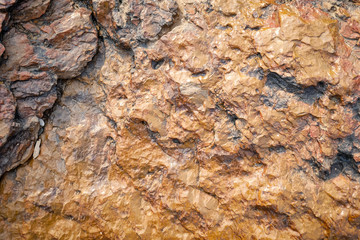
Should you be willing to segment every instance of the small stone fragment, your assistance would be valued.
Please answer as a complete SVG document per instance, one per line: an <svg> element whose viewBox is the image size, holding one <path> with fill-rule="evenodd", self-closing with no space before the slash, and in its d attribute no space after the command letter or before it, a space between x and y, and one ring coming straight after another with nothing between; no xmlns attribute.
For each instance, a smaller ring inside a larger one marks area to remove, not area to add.
<svg viewBox="0 0 360 240"><path fill-rule="evenodd" d="M39 156L40 152L41 143L41 139L37 140L37 141L34 148L33 157L35 159Z"/></svg>
<svg viewBox="0 0 360 240"><path fill-rule="evenodd" d="M45 124L44 120L40 118L39 121L41 127L44 127L45 125Z"/></svg>

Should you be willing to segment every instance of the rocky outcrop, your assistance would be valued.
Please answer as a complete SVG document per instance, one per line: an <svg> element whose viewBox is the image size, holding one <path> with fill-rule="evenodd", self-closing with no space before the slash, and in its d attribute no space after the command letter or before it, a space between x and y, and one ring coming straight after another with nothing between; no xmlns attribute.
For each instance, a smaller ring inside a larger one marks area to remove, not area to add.
<svg viewBox="0 0 360 240"><path fill-rule="evenodd" d="M1 120L7 126L5 131L1 133L0 166L0 175L23 163L31 157L34 145L37 139L40 126L45 111L51 109L57 98L57 79L67 79L75 77L81 73L86 65L95 55L97 47L97 32L94 24L91 19L91 11L83 7L76 8L71 1L60 1L40 0L38 1L21 1L14 6L10 13L11 18L3 37L3 43L5 47L4 59L0 67L0 76L2 83L2 88L7 89L7 93L17 101L11 101L12 105L6 108L9 112L5 112L7 117Z"/></svg>
<svg viewBox="0 0 360 240"><path fill-rule="evenodd" d="M0 130L0 168L2 176L0 183L0 238L5 239L319 239L356 239L360 237L360 126L360 46L360 7L358 1L235 1L211 0L116 1L112 0L77 1L64 0L58 1L41 0L37 1L20 1L7 10L9 15L2 39L5 50L0 68L1 83Z"/></svg>

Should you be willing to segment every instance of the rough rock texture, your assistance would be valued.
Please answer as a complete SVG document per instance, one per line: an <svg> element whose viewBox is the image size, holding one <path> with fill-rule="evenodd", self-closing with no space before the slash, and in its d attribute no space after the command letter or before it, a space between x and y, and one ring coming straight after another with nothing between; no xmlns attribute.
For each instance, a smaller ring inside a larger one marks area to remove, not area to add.
<svg viewBox="0 0 360 240"><path fill-rule="evenodd" d="M10 12L11 16L7 31L3 34L3 43L6 49L0 69L0 78L5 95L6 88L9 97L4 95L4 99L15 97L16 101L5 101L9 106L4 109L4 121L2 116L3 109L0 113L0 119L7 127L1 128L0 141L0 176L6 171L10 170L29 159L37 138L40 125L39 118L43 117L45 111L51 108L57 99L56 85L58 79L66 79L78 76L96 53L97 45L97 32L94 24L91 19L91 11L82 7L75 7L71 0L59 1L41 0L29 0L17 3Z"/></svg>
<svg viewBox="0 0 360 240"><path fill-rule="evenodd" d="M9 8L15 1L0 1L1 11L8 16L2 40L5 49L0 67L0 176L0 239L360 239L360 1L284 1L262 0L247 1L219 0L132 0L126 1L104 0L83 1L57 0L18 1Z"/></svg>

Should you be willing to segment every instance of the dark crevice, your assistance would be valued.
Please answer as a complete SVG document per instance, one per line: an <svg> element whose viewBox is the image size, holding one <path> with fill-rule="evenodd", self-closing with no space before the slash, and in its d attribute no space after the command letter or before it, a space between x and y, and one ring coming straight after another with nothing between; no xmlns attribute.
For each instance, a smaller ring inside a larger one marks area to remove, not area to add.
<svg viewBox="0 0 360 240"><path fill-rule="evenodd" d="M164 59L159 59L161 60L151 60L151 65L154 70L156 70L160 68L163 64L165 61Z"/></svg>
<svg viewBox="0 0 360 240"><path fill-rule="evenodd" d="M155 132L151 130L150 129L148 125L146 124L148 123L144 124L145 125L148 132L149 137L150 137L153 142L158 143L159 133Z"/></svg>
<svg viewBox="0 0 360 240"><path fill-rule="evenodd" d="M271 88L281 89L282 90L291 93L297 93L301 91L302 89L300 85L296 83L295 78L291 77L283 77L273 72L271 72L267 74L267 78L266 85L267 86Z"/></svg>
<svg viewBox="0 0 360 240"><path fill-rule="evenodd" d="M220 63L223 64L227 64L231 62L231 59L220 59Z"/></svg>
<svg viewBox="0 0 360 240"><path fill-rule="evenodd" d="M317 177L325 181L329 179L329 174L330 176L329 170L327 170L314 158L309 159L303 160L306 162L310 165Z"/></svg>
<svg viewBox="0 0 360 240"><path fill-rule="evenodd" d="M226 114L229 120L235 125L236 120L240 119L239 118L235 113L226 107L224 102L222 101L219 102L215 104L216 108L217 109L221 111L224 111Z"/></svg>
<svg viewBox="0 0 360 240"><path fill-rule="evenodd" d="M214 11L212 3L211 5L211 0L207 0L206 2L207 8L204 10L208 13L212 13L210 12Z"/></svg>
<svg viewBox="0 0 360 240"><path fill-rule="evenodd" d="M278 145L279 146L274 146L269 148L270 153L271 152L282 153L286 152L286 148L284 146Z"/></svg>
<svg viewBox="0 0 360 240"><path fill-rule="evenodd" d="M318 82L316 86L304 86L296 82L294 77L283 77L278 74L274 72L269 72L266 76L267 81L266 81L265 85L270 88L274 90L281 90L295 95L302 101L306 103L311 104L323 96L327 88L327 84L322 81Z"/></svg>
<svg viewBox="0 0 360 240"><path fill-rule="evenodd" d="M260 95L260 96L259 100L265 105L269 107L273 107L275 110L282 109L286 109L288 106L288 101L287 99L279 98L278 96L274 95L269 95L271 96L265 95Z"/></svg>
<svg viewBox="0 0 360 240"><path fill-rule="evenodd" d="M173 138L171 139L173 143L177 144L181 144L181 141L180 140L176 138Z"/></svg>
<svg viewBox="0 0 360 240"><path fill-rule="evenodd" d="M337 174L336 176L340 174L340 173L344 173L352 179L360 181L360 175L359 171L358 166L359 163L355 162L353 155L341 152L338 152L335 161L331 166L331 173Z"/></svg>
<svg viewBox="0 0 360 240"><path fill-rule="evenodd" d="M229 30L227 29L231 30L233 27L229 24L225 25L221 25L219 23L216 27L217 29L224 30Z"/></svg>
<svg viewBox="0 0 360 240"><path fill-rule="evenodd" d="M248 74L250 77L254 77L260 79L258 80L263 80L265 75L263 68L259 68L261 67L257 68L254 70L249 71Z"/></svg>
<svg viewBox="0 0 360 240"><path fill-rule="evenodd" d="M244 29L245 30L258 31L262 28L260 26L252 27L248 25L246 25Z"/></svg>
<svg viewBox="0 0 360 240"><path fill-rule="evenodd" d="M258 52L258 53L253 54L248 56L246 59L246 60L250 60L256 58L257 58L261 59L262 57L261 53Z"/></svg>
<svg viewBox="0 0 360 240"><path fill-rule="evenodd" d="M235 114L229 110L226 110L226 113L231 122L235 123L235 121L239 119L236 114Z"/></svg>
<svg viewBox="0 0 360 240"><path fill-rule="evenodd" d="M353 155L351 154L338 151L336 157L330 160L330 169L327 169L320 163L314 158L309 159L304 161L311 166L317 177L325 181L332 179L342 174L347 176L353 180L360 181L360 174L358 166L359 164L354 159Z"/></svg>
<svg viewBox="0 0 360 240"><path fill-rule="evenodd" d="M35 201L33 204L34 206L43 210L46 212L53 214L54 212L54 210L49 206L44 205L36 203Z"/></svg>
<svg viewBox="0 0 360 240"><path fill-rule="evenodd" d="M206 76L207 72L207 70L205 70L195 73L192 74L192 77L195 77Z"/></svg>
<svg viewBox="0 0 360 240"><path fill-rule="evenodd" d="M71 0L80 7L82 7L92 10L92 0Z"/></svg>

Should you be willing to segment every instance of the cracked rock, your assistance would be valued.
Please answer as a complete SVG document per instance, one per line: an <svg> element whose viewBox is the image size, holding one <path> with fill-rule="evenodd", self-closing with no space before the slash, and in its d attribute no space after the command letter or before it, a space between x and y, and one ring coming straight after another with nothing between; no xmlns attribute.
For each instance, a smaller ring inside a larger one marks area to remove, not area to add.
<svg viewBox="0 0 360 240"><path fill-rule="evenodd" d="M360 118L359 1L336 1L206 0L131 0L127 1L103 0L19 1L9 8L0 8L4 14L2 43L5 47L0 66L0 226L0 239L287 239L360 239Z"/></svg>

